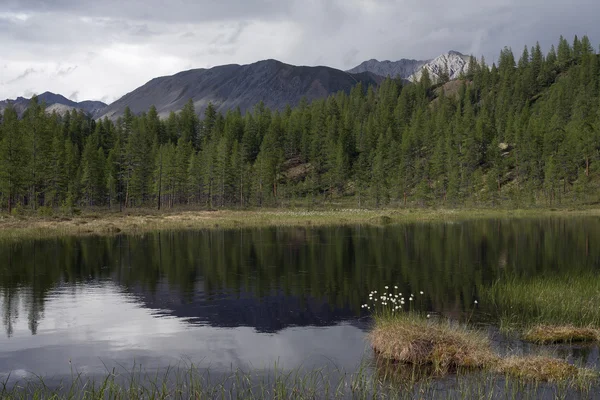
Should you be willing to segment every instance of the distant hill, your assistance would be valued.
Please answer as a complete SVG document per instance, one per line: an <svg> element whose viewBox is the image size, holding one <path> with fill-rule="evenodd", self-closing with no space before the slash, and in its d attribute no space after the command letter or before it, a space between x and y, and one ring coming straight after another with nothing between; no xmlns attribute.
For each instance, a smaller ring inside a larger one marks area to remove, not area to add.
<svg viewBox="0 0 600 400"><path fill-rule="evenodd" d="M403 59L396 61L380 61L373 59L366 61L346 72L352 73L360 73L369 72L386 77L399 77L414 82L420 80L423 68L427 69L433 81L437 81L446 68L449 74L449 79L455 79L459 77L462 72L467 72L470 57L456 51L450 51L430 60L423 60Z"/></svg>
<svg viewBox="0 0 600 400"><path fill-rule="evenodd" d="M63 114L72 110L82 110L86 113L94 117L101 110L108 106L104 103L99 101L90 101L74 102L59 94L49 92L45 92L37 96L40 103L43 102L47 105L46 111L49 113L56 112L60 114ZM0 101L0 112L3 112L6 107L10 104L14 106L19 116L22 116L29 105L31 100L30 98L19 97L13 100L9 99Z"/></svg>
<svg viewBox="0 0 600 400"><path fill-rule="evenodd" d="M351 88L359 82L368 85L380 83L383 78L375 74L368 72L354 74L323 66L313 67L289 65L275 60L266 60L247 65L225 65L207 69L195 69L181 72L174 75L156 78L135 90L127 94L104 109L97 117L107 117L114 120L123 114L127 105L135 114L147 111L152 105L156 106L159 116L166 117L172 111L179 111L192 98L197 112L201 115L210 101L214 104L217 110L222 112L239 107L244 112L251 109L262 100L268 108L282 110L288 104L295 107L304 96L310 101L341 91L349 92Z"/></svg>

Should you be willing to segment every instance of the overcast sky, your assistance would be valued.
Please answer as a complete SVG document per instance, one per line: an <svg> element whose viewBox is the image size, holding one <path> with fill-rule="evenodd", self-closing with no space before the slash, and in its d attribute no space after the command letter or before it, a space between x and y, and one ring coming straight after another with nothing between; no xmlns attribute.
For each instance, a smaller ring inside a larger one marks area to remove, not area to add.
<svg viewBox="0 0 600 400"><path fill-rule="evenodd" d="M232 63L246 64L269 58L300 65L327 65L346 70L369 58L397 60L403 58L430 59L450 49L485 57L490 62L494 61L503 46L510 46L519 56L525 44L532 45L538 40L546 50L562 34L570 40L575 35L588 35L596 48L600 41L600 1L595 0L239 0L34 0L0 0L0 99L53 91L77 101L92 99L111 102L158 76L169 75L186 69L203 68Z"/></svg>

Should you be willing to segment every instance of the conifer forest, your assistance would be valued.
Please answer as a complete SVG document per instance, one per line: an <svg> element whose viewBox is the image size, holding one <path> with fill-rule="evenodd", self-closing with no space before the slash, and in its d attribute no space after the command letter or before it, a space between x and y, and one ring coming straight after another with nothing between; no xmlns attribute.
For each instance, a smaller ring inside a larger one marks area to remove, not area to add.
<svg viewBox="0 0 600 400"><path fill-rule="evenodd" d="M191 100L184 109L161 120L154 106L139 116L128 111L116 121L92 119L80 111L49 115L35 97L21 119L10 106L0 118L0 198L2 210L53 208L100 207L119 209L134 207L167 208L188 205L210 208L277 207L338 203L354 207L462 206L467 205L521 207L595 203L600 197L600 57L586 36L569 40L561 37L557 45L544 52L538 43L516 55L507 47L501 51L496 63L489 64L483 59L471 58L468 72L453 82L443 77L435 83L426 72L417 84L387 77L378 87L355 86L349 93L342 92L324 99L275 111L258 104L248 113L232 110L221 116L211 104L199 118Z"/></svg>

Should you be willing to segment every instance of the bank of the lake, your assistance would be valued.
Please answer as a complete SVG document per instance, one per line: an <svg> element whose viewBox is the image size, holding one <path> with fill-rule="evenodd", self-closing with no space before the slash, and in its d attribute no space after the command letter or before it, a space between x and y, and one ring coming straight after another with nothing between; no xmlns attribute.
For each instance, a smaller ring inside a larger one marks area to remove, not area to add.
<svg viewBox="0 0 600 400"><path fill-rule="evenodd" d="M278 209L222 210L211 211L203 210L173 209L160 211L152 209L127 209L120 212L101 209L86 209L76 215L57 213L50 211L45 215L30 211L17 215L0 214L0 239L38 239L65 236L72 236L130 234L141 234L150 232L197 229L257 228L279 226L285 227L304 226L382 225L417 222L456 221L503 218L584 217L600 217L600 208L569 208L559 209L553 208L509 209L479 208L461 209L439 208L363 209L322 209Z"/></svg>

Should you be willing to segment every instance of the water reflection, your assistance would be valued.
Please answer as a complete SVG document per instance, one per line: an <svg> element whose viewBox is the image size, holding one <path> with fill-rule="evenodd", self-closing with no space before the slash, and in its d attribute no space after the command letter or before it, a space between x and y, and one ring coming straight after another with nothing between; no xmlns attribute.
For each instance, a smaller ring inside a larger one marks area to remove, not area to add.
<svg viewBox="0 0 600 400"><path fill-rule="evenodd" d="M5 335L0 335L0 374L9 370L69 372L69 361L95 371L105 368L102 362L131 364L133 359L158 366L187 357L208 362L215 368L273 363L275 359L292 367L329 358L351 368L361 359L365 346L364 337L367 321L361 318L361 306L370 290L397 283L403 293L426 292L417 300L420 307L454 316L473 309L478 289L505 273L530 276L568 271L598 270L600 259L600 227L598 218L566 219L546 219L477 221L465 223L410 224L390 227L287 228L159 233L138 237L72 238L0 244L0 307ZM597 360L597 347L585 356ZM478 317L486 315L485 304L481 304Z"/></svg>
<svg viewBox="0 0 600 400"><path fill-rule="evenodd" d="M195 327L185 319L164 314L164 311L151 308L135 295L126 292L110 281L96 284L63 286L47 293L44 318L40 320L36 337L32 341L27 320L17 318L12 321L12 338L0 338L0 376L6 376L11 371L43 371L51 377L69 375L72 364L81 372L99 374L115 366L133 366L133 362L154 368L177 364L182 359L211 366L211 370L227 372L234 368L270 368L276 360L281 368L294 368L300 365L321 365L327 360L334 360L342 366L353 367L356 360L361 358L365 348L356 346L363 338L363 331L352 324L342 324L325 328L287 328L275 334L262 334L249 327L221 328L207 326ZM17 314L26 313L25 303L13 303L12 307ZM17 291L17 296L27 296L25 289Z"/></svg>

